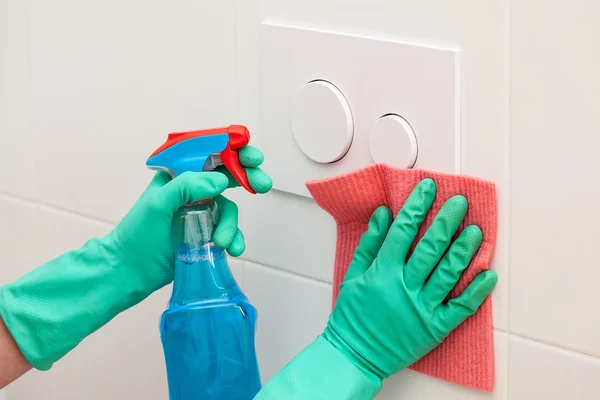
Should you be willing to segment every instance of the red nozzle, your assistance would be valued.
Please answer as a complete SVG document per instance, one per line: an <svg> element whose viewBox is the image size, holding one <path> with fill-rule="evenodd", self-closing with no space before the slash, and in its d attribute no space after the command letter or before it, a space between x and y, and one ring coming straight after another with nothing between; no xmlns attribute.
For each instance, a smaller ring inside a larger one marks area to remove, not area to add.
<svg viewBox="0 0 600 400"><path fill-rule="evenodd" d="M229 142L231 149L237 149L241 148L245 146L249 143L250 139L250 134L248 130L245 126L239 125L231 125L227 128L227 132L229 136Z"/></svg>

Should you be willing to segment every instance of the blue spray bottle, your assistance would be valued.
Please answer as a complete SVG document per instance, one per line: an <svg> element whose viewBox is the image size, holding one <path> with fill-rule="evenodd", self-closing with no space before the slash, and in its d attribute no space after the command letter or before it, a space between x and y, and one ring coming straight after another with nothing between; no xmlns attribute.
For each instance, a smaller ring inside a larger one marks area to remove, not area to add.
<svg viewBox="0 0 600 400"><path fill-rule="evenodd" d="M229 268L225 252L214 245L212 237L216 223L216 206L211 198L184 206L179 210L173 220L173 233L176 244L175 276L173 290L168 309L163 313L160 324L160 331L166 363L170 400L251 400L261 388L254 341L257 313L237 284ZM166 143L154 152L147 161L148 168L166 170L174 177L186 171L210 171L223 164L245 189L255 194L237 157L237 150L249 143L249 132L244 126L233 125L226 128L170 134Z"/></svg>

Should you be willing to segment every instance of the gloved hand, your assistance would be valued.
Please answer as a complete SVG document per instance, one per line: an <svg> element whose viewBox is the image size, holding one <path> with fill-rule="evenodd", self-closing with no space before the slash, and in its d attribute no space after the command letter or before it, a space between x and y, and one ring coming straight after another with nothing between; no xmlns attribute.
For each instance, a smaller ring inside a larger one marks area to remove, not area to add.
<svg viewBox="0 0 600 400"><path fill-rule="evenodd" d="M120 258L133 260L143 265L146 270L164 271L168 284L172 279L172 265L175 251L171 235L173 213L187 202L213 196L217 204L218 224L213 237L216 246L226 250L232 256L240 256L245 249L244 237L238 227L238 209L236 204L219 194L227 188L234 188L240 185L225 167L218 167L217 172L191 173L184 173L172 182L170 175L164 172L158 172L141 197L112 233L112 239L121 252ZM272 188L272 180L259 167L265 159L262 152L255 147L245 146L238 151L239 159L247 174L251 186L257 193L264 194Z"/></svg>
<svg viewBox="0 0 600 400"><path fill-rule="evenodd" d="M476 311L495 286L497 276L491 270L480 273L460 296L445 303L445 299L481 245L482 233L478 226L469 226L463 230L456 241L450 246L450 242L466 214L468 205L465 197L455 196L446 202L408 260L407 256L418 230L435 198L435 183L430 179L425 179L416 186L393 223L390 211L383 206L375 210L355 252L336 303L324 333L272 379L255 399L372 399L380 389L383 379L411 365L436 347L461 323Z"/></svg>
<svg viewBox="0 0 600 400"><path fill-rule="evenodd" d="M82 340L121 312L134 305L173 280L173 263L175 251L171 235L172 217L178 209L189 202L215 197L220 206L220 221L214 235L215 244L227 250L231 255L240 255L245 246L243 237L237 226L237 206L219 194L227 188L239 185L234 180L219 172L185 173L172 180L165 172L158 172L138 201L113 231L104 237L90 240L82 248L68 252L37 268L14 282L0 287L0 316L27 360L34 368L45 370L72 349ZM252 147L240 149L240 163L247 169L251 186L259 193L266 193L271 187L271 179L257 167L262 163L262 152Z"/></svg>

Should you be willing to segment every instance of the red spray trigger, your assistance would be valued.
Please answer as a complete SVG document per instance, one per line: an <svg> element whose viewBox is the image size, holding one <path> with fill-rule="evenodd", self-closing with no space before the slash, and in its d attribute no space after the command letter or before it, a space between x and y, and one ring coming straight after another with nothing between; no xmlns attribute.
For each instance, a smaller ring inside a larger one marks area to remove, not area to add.
<svg viewBox="0 0 600 400"><path fill-rule="evenodd" d="M245 126L239 125L230 125L227 129L229 140L226 148L220 152L220 157L223 164L244 189L253 194L256 194L249 182L247 174L241 165L239 159L239 155L237 150L245 146L249 143L250 137L249 131Z"/></svg>

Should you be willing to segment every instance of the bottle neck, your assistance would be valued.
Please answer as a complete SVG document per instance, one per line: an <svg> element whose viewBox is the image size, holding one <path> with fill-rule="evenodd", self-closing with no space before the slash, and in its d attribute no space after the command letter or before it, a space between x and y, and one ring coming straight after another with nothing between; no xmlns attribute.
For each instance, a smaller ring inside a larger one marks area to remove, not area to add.
<svg viewBox="0 0 600 400"><path fill-rule="evenodd" d="M214 245L212 238L216 224L216 206L211 200L204 202L188 205L177 212L174 221L174 228L177 253L175 265L175 276L171 304L182 305L198 302L221 301L239 296L243 296L229 268L225 252Z"/></svg>

